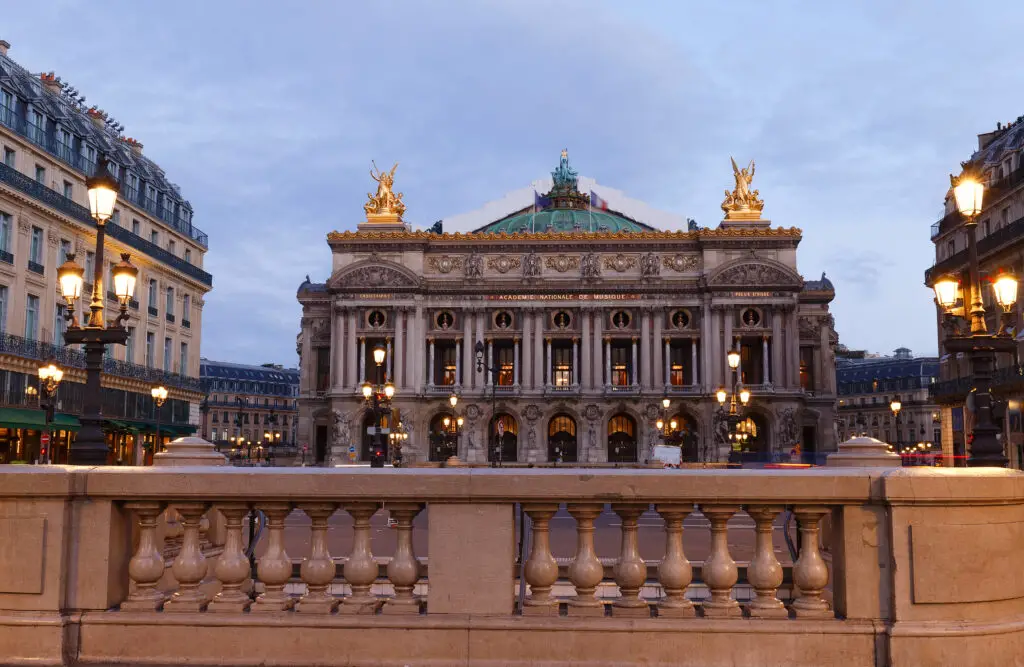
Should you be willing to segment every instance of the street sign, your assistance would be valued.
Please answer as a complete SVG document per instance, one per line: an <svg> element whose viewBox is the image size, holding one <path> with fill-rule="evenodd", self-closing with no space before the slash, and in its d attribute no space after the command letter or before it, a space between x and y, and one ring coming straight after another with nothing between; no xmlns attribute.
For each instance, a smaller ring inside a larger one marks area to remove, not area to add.
<svg viewBox="0 0 1024 667"><path fill-rule="evenodd" d="M40 439L41 446L44 448L48 446L50 442L50 434L47 432L42 432Z"/></svg>
<svg viewBox="0 0 1024 667"><path fill-rule="evenodd" d="M348 448L348 452L351 453L355 453L356 451L356 449L355 445L350 444Z"/></svg>

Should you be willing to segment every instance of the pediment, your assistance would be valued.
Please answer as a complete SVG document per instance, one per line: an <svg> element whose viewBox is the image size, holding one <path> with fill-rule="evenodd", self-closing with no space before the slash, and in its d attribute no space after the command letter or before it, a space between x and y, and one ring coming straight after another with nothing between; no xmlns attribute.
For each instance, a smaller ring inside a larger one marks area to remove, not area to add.
<svg viewBox="0 0 1024 667"><path fill-rule="evenodd" d="M405 267L391 262L367 260L341 269L332 276L328 282L328 289L333 290L356 289L364 290L368 288L420 288L420 278Z"/></svg>
<svg viewBox="0 0 1024 667"><path fill-rule="evenodd" d="M769 286L797 288L803 285L803 278L793 270L781 263L770 260L749 260L745 259L734 262L720 268L713 272L708 281L709 286L746 287L764 287Z"/></svg>

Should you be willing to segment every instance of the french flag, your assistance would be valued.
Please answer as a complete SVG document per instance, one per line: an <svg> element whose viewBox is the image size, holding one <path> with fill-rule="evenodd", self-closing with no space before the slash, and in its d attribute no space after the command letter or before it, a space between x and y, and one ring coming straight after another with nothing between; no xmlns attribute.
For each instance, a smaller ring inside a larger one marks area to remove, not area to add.
<svg viewBox="0 0 1024 667"><path fill-rule="evenodd" d="M534 193L535 197L534 202L534 206L535 210L543 210L551 205L551 198L546 196L538 194L535 190Z"/></svg>
<svg viewBox="0 0 1024 667"><path fill-rule="evenodd" d="M604 199L600 197L597 193L592 190L590 192L590 203L591 207L601 210L608 210L608 202Z"/></svg>

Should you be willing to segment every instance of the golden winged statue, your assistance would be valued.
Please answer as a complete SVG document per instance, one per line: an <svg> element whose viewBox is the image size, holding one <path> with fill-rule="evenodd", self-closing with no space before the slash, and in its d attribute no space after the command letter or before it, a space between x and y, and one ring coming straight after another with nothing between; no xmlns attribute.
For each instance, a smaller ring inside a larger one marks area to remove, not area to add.
<svg viewBox="0 0 1024 667"><path fill-rule="evenodd" d="M758 198L759 194L758 190L750 188L755 170L755 164L753 159L746 168L739 168L734 158L730 157L734 173L735 183L735 189L731 192L726 190L722 208L726 215L726 220L759 220L764 205L763 201Z"/></svg>
<svg viewBox="0 0 1024 667"><path fill-rule="evenodd" d="M398 165L397 161L389 172L385 172L377 168L375 162L371 161L372 167L369 174L378 184L376 194L368 193L368 202L364 205L364 209L369 219L401 221L406 208L402 198L402 193L393 192L394 175Z"/></svg>

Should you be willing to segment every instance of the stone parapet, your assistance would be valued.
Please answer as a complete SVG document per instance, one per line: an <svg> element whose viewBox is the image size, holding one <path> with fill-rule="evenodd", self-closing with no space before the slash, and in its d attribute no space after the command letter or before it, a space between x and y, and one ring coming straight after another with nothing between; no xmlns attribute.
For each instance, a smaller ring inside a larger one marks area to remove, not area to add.
<svg viewBox="0 0 1024 667"><path fill-rule="evenodd" d="M1024 637L1024 586L1015 557L1024 547L1024 474L1010 470L846 467L772 470L516 469L450 467L433 469L272 469L196 466L79 468L0 466L0 642L6 664L449 665L585 664L876 665L1014 664ZM572 560L554 558L549 531L560 505L574 517L578 542ZM255 506L268 517L253 582L244 552L247 511ZM593 535L594 519L608 503L620 519L602 529L622 532L618 556ZM793 566L781 563L770 538L791 512L795 549ZM663 557L637 550L637 531L663 530L646 518L655 511L665 522ZM170 508L181 519L180 544L167 565L159 517ZM225 517L223 548L214 556L203 548L203 521L214 512ZM736 539L747 532L753 551L748 562L737 563ZM695 559L688 536L709 537L710 548ZM387 535L368 523L381 511L389 515ZM285 537L306 532L297 551ZM524 516L522 552L517 537L518 516Z"/></svg>

